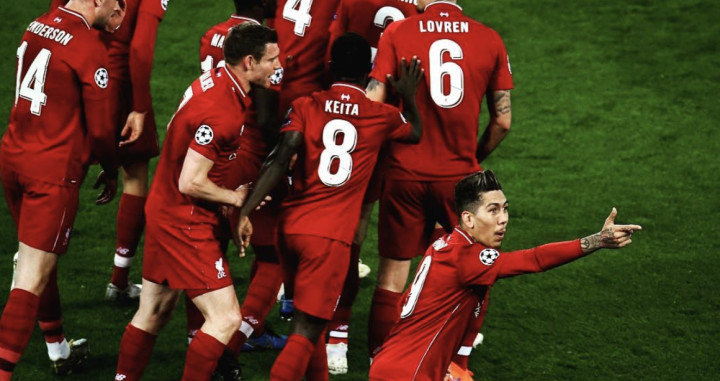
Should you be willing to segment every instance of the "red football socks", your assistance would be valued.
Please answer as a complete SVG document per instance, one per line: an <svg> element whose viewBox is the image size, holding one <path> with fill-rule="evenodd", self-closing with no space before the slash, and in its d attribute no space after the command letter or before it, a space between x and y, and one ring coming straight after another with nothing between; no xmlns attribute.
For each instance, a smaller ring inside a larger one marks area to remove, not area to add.
<svg viewBox="0 0 720 381"><path fill-rule="evenodd" d="M62 323L62 315L59 291L57 281L57 268L55 268L50 275L45 289L41 295L39 301L37 316L38 323L47 343L59 343L65 340Z"/></svg>
<svg viewBox="0 0 720 381"><path fill-rule="evenodd" d="M354 243L351 246L351 255L349 267L341 295L332 320L329 324L329 336L328 343L331 344L343 343L348 344L348 335L353 303L357 295L359 288L359 283L358 264L360 251L361 247Z"/></svg>
<svg viewBox="0 0 720 381"><path fill-rule="evenodd" d="M148 364L150 359L157 336L137 328L131 324L128 324L121 341L120 346L115 380L134 381L139 380Z"/></svg>
<svg viewBox="0 0 720 381"><path fill-rule="evenodd" d="M325 345L325 329L319 337L309 361L305 374L305 379L308 381L328 381L329 379L327 356Z"/></svg>
<svg viewBox="0 0 720 381"><path fill-rule="evenodd" d="M307 368L315 347L311 341L302 335L296 334L291 334L288 339L287 343L275 361L271 370L270 376L270 380L277 381L297 381L301 380ZM325 350L323 345L323 351Z"/></svg>
<svg viewBox="0 0 720 381"><path fill-rule="evenodd" d="M39 297L25 290L16 288L11 291L1 318L0 319L0 381L10 381L14 368L20 358L22 353L27 345L32 333L37 314L39 302Z"/></svg>
<svg viewBox="0 0 720 381"><path fill-rule="evenodd" d="M117 217L117 238L113 272L111 279L111 283L121 289L127 289L129 270L144 228L145 217L144 216L144 208L146 198L129 194L123 193L120 200Z"/></svg>
<svg viewBox="0 0 720 381"><path fill-rule="evenodd" d="M368 333L368 348L370 357L372 357L382 345L399 316L400 312L400 308L399 304L403 293L398 293L376 287L373 297L370 315L370 319Z"/></svg>
<svg viewBox="0 0 720 381"><path fill-rule="evenodd" d="M254 275L248 288L247 294L241 306L241 313L244 320L256 330L262 326L265 319L276 302L276 297L283 281L283 274L282 269L279 264L270 262L256 261L256 270Z"/></svg>
<svg viewBox="0 0 720 381"><path fill-rule="evenodd" d="M200 330L198 330L187 351L185 366L182 379L184 381L209 381L220 357L225 349L226 345L214 338Z"/></svg>
<svg viewBox="0 0 720 381"><path fill-rule="evenodd" d="M187 333L188 341L190 341L201 328L205 321L204 317L200 311L186 294L185 299L186 320L187 328Z"/></svg>

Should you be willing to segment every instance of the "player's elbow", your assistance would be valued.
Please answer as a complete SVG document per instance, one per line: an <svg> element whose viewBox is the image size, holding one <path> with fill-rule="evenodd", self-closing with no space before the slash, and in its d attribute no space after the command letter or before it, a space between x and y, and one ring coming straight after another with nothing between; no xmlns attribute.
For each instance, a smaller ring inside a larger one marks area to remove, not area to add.
<svg viewBox="0 0 720 381"><path fill-rule="evenodd" d="M508 111L507 113L499 115L493 118L492 123L497 126L498 129L506 133L510 130L511 126L512 119L511 117L511 113Z"/></svg>
<svg viewBox="0 0 720 381"><path fill-rule="evenodd" d="M186 195L192 197L197 197L200 192L200 189L202 189L202 182L194 178L185 178L181 176L178 182L178 188L181 194Z"/></svg>

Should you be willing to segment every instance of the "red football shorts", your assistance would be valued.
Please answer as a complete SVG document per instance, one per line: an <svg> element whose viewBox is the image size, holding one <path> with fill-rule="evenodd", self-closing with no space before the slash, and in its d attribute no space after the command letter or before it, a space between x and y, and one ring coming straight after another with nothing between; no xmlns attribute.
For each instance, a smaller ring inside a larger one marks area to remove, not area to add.
<svg viewBox="0 0 720 381"><path fill-rule="evenodd" d="M53 184L33 179L15 172L3 164L0 168L0 175L9 209L17 228L19 241L33 248L57 254L64 254L69 243L70 235L78 207L79 189L77 185L63 185Z"/></svg>
<svg viewBox="0 0 720 381"><path fill-rule="evenodd" d="M380 201L378 228L378 249L381 257L392 259L411 259L424 253L429 245L431 236L436 222L443 226L446 231L450 231L459 223L454 207L454 186L460 179L446 181L411 181L385 180L383 191Z"/></svg>
<svg viewBox="0 0 720 381"><path fill-rule="evenodd" d="M142 161L146 161L159 155L159 147L157 131L155 121L154 111L150 108L145 117L143 131L138 140L131 144L119 148L119 154L121 162L124 165ZM130 82L116 79L111 77L108 84L109 92L110 111L117 127L117 134L119 135L127 120L128 115L132 110L132 88Z"/></svg>
<svg viewBox="0 0 720 381"><path fill-rule="evenodd" d="M331 320L343 287L349 264L350 256L350 245L343 242L317 236L292 234L285 234L281 232L278 236L278 252L281 264L285 273L285 281L294 285L294 304L296 308L312 316L327 320Z"/></svg>
<svg viewBox="0 0 720 381"><path fill-rule="evenodd" d="M146 225L142 275L144 279L176 289L182 289L188 291L188 295L192 298L203 293L223 288L232 285L232 280L227 259L211 226L199 225L181 226L151 218L148 218ZM194 291L192 296L189 291Z"/></svg>

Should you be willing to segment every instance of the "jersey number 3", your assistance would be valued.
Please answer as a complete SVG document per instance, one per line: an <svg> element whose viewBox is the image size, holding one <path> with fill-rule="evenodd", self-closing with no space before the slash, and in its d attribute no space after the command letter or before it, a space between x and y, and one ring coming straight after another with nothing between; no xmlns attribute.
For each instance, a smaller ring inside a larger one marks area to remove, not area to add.
<svg viewBox="0 0 720 381"><path fill-rule="evenodd" d="M357 141L357 130L350 122L340 119L334 119L327 123L323 129L322 141L325 148L320 155L318 170L319 179L326 185L332 187L338 187L343 185L350 179L353 166L353 160L350 154L355 149ZM337 170L333 173L331 173L333 162L338 160ZM342 143L337 143L339 133L343 135Z"/></svg>
<svg viewBox="0 0 720 381"><path fill-rule="evenodd" d="M18 99L22 98L31 102L30 110L32 114L40 116L42 107L46 104L47 96L44 92L44 88L51 52L43 48L37 55L29 67L23 79L21 77L25 53L28 45L27 41L23 41L17 50L18 64L16 80L16 85L15 104L17 105Z"/></svg>

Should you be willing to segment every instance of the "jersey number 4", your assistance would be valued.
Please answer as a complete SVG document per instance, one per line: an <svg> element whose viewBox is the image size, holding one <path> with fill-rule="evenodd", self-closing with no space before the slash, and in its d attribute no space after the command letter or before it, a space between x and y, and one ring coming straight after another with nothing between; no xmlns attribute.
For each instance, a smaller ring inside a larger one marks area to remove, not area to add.
<svg viewBox="0 0 720 381"><path fill-rule="evenodd" d="M283 10L283 18L295 23L294 28L294 33L299 36L304 36L306 28L311 25L312 16L310 15L310 11L313 1L314 0L288 0L285 4Z"/></svg>
<svg viewBox="0 0 720 381"><path fill-rule="evenodd" d="M23 79L21 78L24 58L28 43L24 40L17 50L18 64L16 82L15 104L16 106L20 97L31 102L30 110L33 115L41 115L41 110L47 101L47 96L44 92L44 88L51 52L46 49L42 49L37 55L29 67Z"/></svg>
<svg viewBox="0 0 720 381"><path fill-rule="evenodd" d="M443 108L452 108L458 105L462 101L464 94L464 75L462 67L452 60L459 60L463 58L463 52L461 46L454 41L447 39L441 39L432 43L429 50L429 70L430 92L431 97L436 104ZM450 56L450 60L445 62L442 60L446 53Z"/></svg>
<svg viewBox="0 0 720 381"><path fill-rule="evenodd" d="M322 138L325 149L321 152L318 169L318 175L320 180L326 185L332 187L338 187L343 185L350 179L353 166L353 160L350 153L354 151L357 141L357 130L350 122L340 119L333 119L324 126ZM333 163L338 160L337 171L331 172ZM338 144L337 142L339 134L343 134L342 143Z"/></svg>

